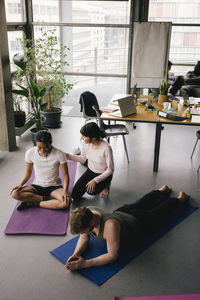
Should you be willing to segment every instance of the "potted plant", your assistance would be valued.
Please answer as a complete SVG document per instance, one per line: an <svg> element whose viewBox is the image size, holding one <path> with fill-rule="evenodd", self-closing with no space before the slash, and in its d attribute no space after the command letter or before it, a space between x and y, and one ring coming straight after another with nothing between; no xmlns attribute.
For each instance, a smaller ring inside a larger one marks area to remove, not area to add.
<svg viewBox="0 0 200 300"><path fill-rule="evenodd" d="M23 56L21 56L15 55L13 59L18 68L21 70L24 77L24 83L26 83L22 86L21 84L17 83L15 84L21 89L13 89L12 92L17 95L19 95L26 98L29 103L30 103L31 109L30 113L32 121L34 122L36 127L31 129L33 142L35 145L35 133L43 128L42 124L44 120L44 118L41 112L47 105L47 103L43 102L43 98L52 90L54 86L52 85L51 85L47 87L40 87L36 82L33 78L32 80L31 74L27 69L27 59Z"/></svg>
<svg viewBox="0 0 200 300"><path fill-rule="evenodd" d="M36 68L35 69L37 76L37 84L42 88L49 87L47 86L53 85L53 87L49 93L43 98L43 102L47 105L42 107L42 113L44 117L43 126L51 128L61 127L60 126L61 121L60 121L62 109L60 107L62 103L62 98L67 95L69 91L73 85L66 82L66 78L62 71L64 67L69 65L67 62L67 53L69 50L69 48L59 43L59 40L56 34L56 30L47 30L42 26L39 33L41 37L35 39L34 41L26 39L25 40L17 39L22 43L25 50L25 57L27 57L27 62L30 69Z"/></svg>
<svg viewBox="0 0 200 300"><path fill-rule="evenodd" d="M20 99L22 98L16 97L13 96L14 112L14 117L15 127L20 127L24 126L24 125L26 121L26 115L25 111L22 110L20 106Z"/></svg>
<svg viewBox="0 0 200 300"><path fill-rule="evenodd" d="M26 121L26 115L25 111L22 110L23 97L19 95L17 95L13 93L12 97L14 110L14 117L15 127L20 127L24 126L24 125ZM13 88L16 87L16 83L19 79L18 75L19 75L17 71L13 72L12 72L11 76L12 78L12 82Z"/></svg>
<svg viewBox="0 0 200 300"><path fill-rule="evenodd" d="M168 91L169 82L168 81L168 72L165 68L163 72L163 77L162 81L159 86L158 105L162 105L162 103L167 102L169 100Z"/></svg>

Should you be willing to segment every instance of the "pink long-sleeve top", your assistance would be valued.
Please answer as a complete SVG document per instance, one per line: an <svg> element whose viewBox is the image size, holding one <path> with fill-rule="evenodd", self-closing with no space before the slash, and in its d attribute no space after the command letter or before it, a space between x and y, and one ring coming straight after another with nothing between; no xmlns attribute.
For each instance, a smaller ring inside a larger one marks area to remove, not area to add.
<svg viewBox="0 0 200 300"><path fill-rule="evenodd" d="M81 153L81 155L78 155L68 154L68 159L82 163L84 163L87 159L88 161L88 168L95 173L99 173L101 175L99 175L93 179L98 183L104 180L110 175L114 172L114 165L112 149L110 145L106 142L103 139L102 142L98 148L93 148L91 144L87 144L83 143L83 147Z"/></svg>

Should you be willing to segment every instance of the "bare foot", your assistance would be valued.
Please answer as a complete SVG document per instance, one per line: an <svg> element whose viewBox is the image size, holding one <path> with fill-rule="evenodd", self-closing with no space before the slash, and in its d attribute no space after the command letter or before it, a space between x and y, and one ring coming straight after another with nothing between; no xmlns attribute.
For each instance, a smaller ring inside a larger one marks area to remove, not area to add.
<svg viewBox="0 0 200 300"><path fill-rule="evenodd" d="M103 189L100 195L101 198L107 198L109 194L109 188L105 188L104 191Z"/></svg>
<svg viewBox="0 0 200 300"><path fill-rule="evenodd" d="M163 185L159 190L164 193L169 194L171 193L171 187L170 189L167 185Z"/></svg>
<svg viewBox="0 0 200 300"><path fill-rule="evenodd" d="M181 191L180 190L178 197L177 197L180 201L182 204L188 202L189 202L190 198L190 196L185 193Z"/></svg>

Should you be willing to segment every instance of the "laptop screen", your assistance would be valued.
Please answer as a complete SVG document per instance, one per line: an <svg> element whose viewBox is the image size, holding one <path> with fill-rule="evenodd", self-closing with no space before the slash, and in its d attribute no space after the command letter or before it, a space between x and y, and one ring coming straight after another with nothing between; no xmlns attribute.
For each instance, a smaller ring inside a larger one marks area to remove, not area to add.
<svg viewBox="0 0 200 300"><path fill-rule="evenodd" d="M124 117L131 115L136 113L136 108L133 97L131 96L129 96L124 98L118 99L118 102L121 113L121 116Z"/></svg>

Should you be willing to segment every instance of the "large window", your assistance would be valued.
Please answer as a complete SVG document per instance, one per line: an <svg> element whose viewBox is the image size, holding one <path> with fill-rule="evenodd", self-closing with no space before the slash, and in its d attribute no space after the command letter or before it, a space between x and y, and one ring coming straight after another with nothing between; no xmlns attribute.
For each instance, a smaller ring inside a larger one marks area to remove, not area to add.
<svg viewBox="0 0 200 300"><path fill-rule="evenodd" d="M65 72L88 73L99 74L126 75L127 73L128 42L128 29L121 28L103 27L54 27L56 30L62 44L70 48L68 55L68 59L69 67L66 68ZM38 38L41 32L38 26L34 26L35 37ZM46 27L47 31L50 27Z"/></svg>
<svg viewBox="0 0 200 300"><path fill-rule="evenodd" d="M149 3L149 21L170 21L174 23L184 23L189 24L196 23L196 24L200 22L200 1L198 0L150 0Z"/></svg>
<svg viewBox="0 0 200 300"><path fill-rule="evenodd" d="M34 22L56 22L79 23L84 23L107 24L129 24L129 1L90 1L52 0L47 0L43 1L39 0L33 0L33 14Z"/></svg>
<svg viewBox="0 0 200 300"><path fill-rule="evenodd" d="M24 0L5 0L6 14L7 23L8 22L24 22L26 18L25 17L25 7Z"/></svg>
<svg viewBox="0 0 200 300"><path fill-rule="evenodd" d="M200 24L200 0L169 0L150 0L149 11L149 21L168 21L172 22L172 31L170 53L169 57L171 61L176 65L173 67L173 71L178 74L183 74L191 68L191 66L183 66L189 64L195 64L196 61L199 60L200 54L200 26L195 26L196 24ZM194 24L194 26L190 25Z"/></svg>
<svg viewBox="0 0 200 300"><path fill-rule="evenodd" d="M81 93L87 90L95 93L101 106L106 104L112 97L113 93L126 93L128 61L129 27L130 9L130 1L92 1L50 0L43 1L39 0L33 0L33 8L34 34L35 38L39 37L41 22L48 28L54 28L62 44L70 48L67 59L69 66L62 70L66 73L68 83L74 83L73 88L65 98L65 104L75 106L71 115L78 114L79 110L79 106L78 101ZM61 26L54 26L61 22Z"/></svg>

